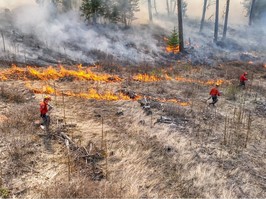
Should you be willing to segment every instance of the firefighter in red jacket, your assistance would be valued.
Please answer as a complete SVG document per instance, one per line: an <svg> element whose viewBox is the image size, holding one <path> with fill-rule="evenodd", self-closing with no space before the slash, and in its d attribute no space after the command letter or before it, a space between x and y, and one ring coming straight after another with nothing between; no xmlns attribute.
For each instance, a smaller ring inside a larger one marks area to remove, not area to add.
<svg viewBox="0 0 266 199"><path fill-rule="evenodd" d="M40 104L40 115L43 121L41 124L41 128L44 129L46 128L44 127L48 127L50 123L50 118L48 114L47 116L48 111L52 109L52 107L49 103L50 100L51 102L51 97L49 96L45 96L43 100Z"/></svg>
<svg viewBox="0 0 266 199"><path fill-rule="evenodd" d="M220 93L218 89L219 85L220 84L216 84L214 88L211 89L210 93L212 100L212 102L208 104L211 105L211 103L214 107L215 105L218 101L218 95L219 97L221 93Z"/></svg>
<svg viewBox="0 0 266 199"><path fill-rule="evenodd" d="M244 88L245 90L245 83L248 79L246 76L249 74L247 72L243 72L245 73L241 75L240 78L240 85L239 86Z"/></svg>

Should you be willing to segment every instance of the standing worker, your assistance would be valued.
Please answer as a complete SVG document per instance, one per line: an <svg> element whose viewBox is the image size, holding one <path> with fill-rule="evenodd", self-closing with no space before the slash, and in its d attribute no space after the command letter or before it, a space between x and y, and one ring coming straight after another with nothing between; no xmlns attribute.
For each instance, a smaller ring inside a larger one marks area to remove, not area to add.
<svg viewBox="0 0 266 199"><path fill-rule="evenodd" d="M50 100L51 102L51 97L49 96L45 96L43 100L40 104L40 115L43 121L44 122L42 122L40 127L44 130L48 127L50 123L50 118L48 114L47 116L48 110L49 112L52 108L52 107L49 103Z"/></svg>
<svg viewBox="0 0 266 199"><path fill-rule="evenodd" d="M245 73L241 75L240 78L240 82L239 87L243 87L245 90L245 83L248 79L246 76L249 74L247 72L243 72Z"/></svg>
<svg viewBox="0 0 266 199"><path fill-rule="evenodd" d="M221 93L220 93L218 89L219 85L220 84L216 84L214 88L211 89L210 93L212 100L212 102L208 104L211 105L211 103L214 107L215 105L218 101L218 95L219 97Z"/></svg>

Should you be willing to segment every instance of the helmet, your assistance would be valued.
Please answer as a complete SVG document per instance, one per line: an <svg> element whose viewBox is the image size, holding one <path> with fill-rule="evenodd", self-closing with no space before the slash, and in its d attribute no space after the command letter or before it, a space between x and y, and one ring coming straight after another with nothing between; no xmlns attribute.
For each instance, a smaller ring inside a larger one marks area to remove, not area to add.
<svg viewBox="0 0 266 199"><path fill-rule="evenodd" d="M47 94L44 98L44 100L51 100L51 97L48 95Z"/></svg>
<svg viewBox="0 0 266 199"><path fill-rule="evenodd" d="M216 82L215 86L218 87L221 85L217 83Z"/></svg>
<svg viewBox="0 0 266 199"><path fill-rule="evenodd" d="M244 75L248 75L248 73L246 72L244 72Z"/></svg>

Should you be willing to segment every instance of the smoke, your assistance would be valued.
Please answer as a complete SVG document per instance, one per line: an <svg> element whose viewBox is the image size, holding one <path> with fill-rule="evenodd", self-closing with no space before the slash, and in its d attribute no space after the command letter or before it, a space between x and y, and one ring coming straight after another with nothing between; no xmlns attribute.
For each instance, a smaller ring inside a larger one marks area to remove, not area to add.
<svg viewBox="0 0 266 199"><path fill-rule="evenodd" d="M148 4L146 0L140 0L140 12L136 13L136 19L133 23L132 28L124 30L115 25L95 26L86 24L77 10L66 13L56 14L55 8L50 5L41 7L36 4L35 0L8 0L10 1L0 0L0 7L11 9L10 18L12 24L4 23L1 19L0 28L6 35L6 48L9 53L13 53L18 61L23 62L30 62L43 64L47 63L70 62L80 62L93 63L105 58L104 56L111 55L116 59L136 63L145 61L154 62L161 59L161 54L164 49L158 46L158 42L153 35L166 32L158 28L146 26L149 23L148 18ZM207 11L205 31L203 35L198 33L203 1L185 0L188 4L187 11L187 18L184 23L185 41L191 41L198 53L194 58L205 60L208 53L214 53L216 48L218 55L223 50L225 56L236 57L241 53L248 51L255 50L257 45L262 41L257 39L266 37L264 36L257 37L262 32L255 29L250 30L245 26L248 22L241 4L241 0L231 0L228 37L234 39L235 47L234 45L224 50L213 45L213 17L215 6L211 4ZM164 28L169 33L177 23L176 14L168 19L165 1L158 0L156 6L153 3L153 8L154 24ZM220 13L220 24L223 24L223 14L226 0L221 0ZM222 37L222 26L218 31L220 31L219 39ZM237 49L236 55L230 52ZM266 50L262 46L262 51Z"/></svg>
<svg viewBox="0 0 266 199"><path fill-rule="evenodd" d="M101 54L111 55L120 60L127 60L134 63L145 61L153 61L152 53L147 53L147 51L155 53L159 51L156 46L156 40L151 37L148 29L137 27L126 30L111 25L103 26L88 26L80 16L80 13L76 11L66 13L56 14L51 4L43 7L39 6L33 1L28 0L20 3L10 2L1 5L11 8L12 21L13 27L9 27L8 33L27 36L29 37L34 36L36 44L30 42L24 37L24 41L19 44L21 49L14 51L14 46L16 41L6 41L6 44L14 45L9 47L9 52L16 53L17 58L20 54L22 60L25 56L30 57L38 57L39 61L46 60L53 62L60 62L66 59L76 62L81 62L92 63L98 61L99 57L104 58ZM51 53L55 55L47 55ZM7 30L4 26L3 29ZM51 52L56 52L55 54Z"/></svg>

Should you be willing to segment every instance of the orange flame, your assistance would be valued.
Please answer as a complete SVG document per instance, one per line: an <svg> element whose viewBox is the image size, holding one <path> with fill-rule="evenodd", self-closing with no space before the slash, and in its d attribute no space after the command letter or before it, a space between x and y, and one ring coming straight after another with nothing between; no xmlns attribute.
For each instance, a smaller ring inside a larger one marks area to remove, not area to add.
<svg viewBox="0 0 266 199"><path fill-rule="evenodd" d="M122 93L115 94L108 91L104 93L101 94L96 91L95 89L91 89L87 92L76 93L72 91L63 91L65 92L59 91L55 91L51 86L47 85L42 87L42 89L36 88L35 88L31 85L28 83L26 83L26 87L32 91L37 94L51 94L59 96L65 95L66 96L79 97L87 99L104 100L110 101L125 100L131 100L130 97Z"/></svg>
<svg viewBox="0 0 266 199"><path fill-rule="evenodd" d="M175 80L178 81L192 83L198 83L206 85L213 85L218 84L220 85L226 82L226 81L221 79L217 80L211 80L205 81L199 80L188 78L180 77L176 77Z"/></svg>
<svg viewBox="0 0 266 199"><path fill-rule="evenodd" d="M188 106L191 104L188 102L183 102L176 99L157 99L158 101L163 102L168 102L175 103L181 106Z"/></svg>
<svg viewBox="0 0 266 199"><path fill-rule="evenodd" d="M168 53L172 53L177 54L181 51L180 50L179 46L169 46L169 44L166 48L166 50Z"/></svg>
<svg viewBox="0 0 266 199"><path fill-rule="evenodd" d="M102 93L96 92L98 91L94 89L90 89L88 92L84 92L76 93L72 91L63 91L65 92L59 91L55 91L52 87L48 85L44 86L40 89L33 87L30 83L26 83L26 87L30 90L37 94L50 94L60 96L65 95L63 96L76 97L87 99L103 100L110 101L129 100L134 100L134 101L142 99L143 97L139 95L132 99L127 95L120 92L116 94L109 91ZM161 102L168 102L175 103L182 106L187 106L191 105L187 102L182 102L176 99L161 99L156 98L152 99Z"/></svg>
<svg viewBox="0 0 266 199"><path fill-rule="evenodd" d="M217 84L220 85L224 83L225 83L225 81L220 79L215 81L214 80L210 80L205 83L207 85L213 85Z"/></svg>
<svg viewBox="0 0 266 199"><path fill-rule="evenodd" d="M46 69L39 69L28 66L27 68L20 68L14 65L9 69L7 69L3 71L1 71L0 75L0 79L1 81L14 80L27 80L31 79L44 80L57 80L61 78L68 77L78 80L85 80L98 81L109 82L113 82L122 81L120 80L122 79L117 76L113 76L106 74L98 74L94 73L88 69L86 70L82 70L82 65L78 66L78 70L73 70L67 69L62 66L61 65L59 70L51 66Z"/></svg>
<svg viewBox="0 0 266 199"><path fill-rule="evenodd" d="M77 70L73 70L67 69L62 66L55 68L51 66L45 69L35 68L29 66L26 68L20 68L14 65L10 68L4 70L0 72L0 81L17 80L57 80L64 78L68 78L81 81L84 80L96 81L111 82L118 82L124 80L117 76L112 76L108 74L97 74L93 72L88 69L83 69L81 65L79 65ZM149 82L153 82L167 80L173 80L173 78L169 76L167 71L161 71L165 74L160 76L144 74L138 74L132 77L134 81ZM178 81L192 83L198 83L206 85L210 85L216 83L213 79L206 82L199 80L188 78L180 77L176 77L175 80ZM225 81L221 80L217 80L217 83L222 84Z"/></svg>
<svg viewBox="0 0 266 199"><path fill-rule="evenodd" d="M160 78L152 75L144 74L138 74L139 75L135 75L133 78L133 80L137 81L146 82L153 82L163 80Z"/></svg>
<svg viewBox="0 0 266 199"><path fill-rule="evenodd" d="M179 45L175 46L167 45L165 49L166 51L166 52L170 53L174 53L175 54L179 53L180 51ZM167 42L169 41L169 38L165 37L164 36L164 41Z"/></svg>

